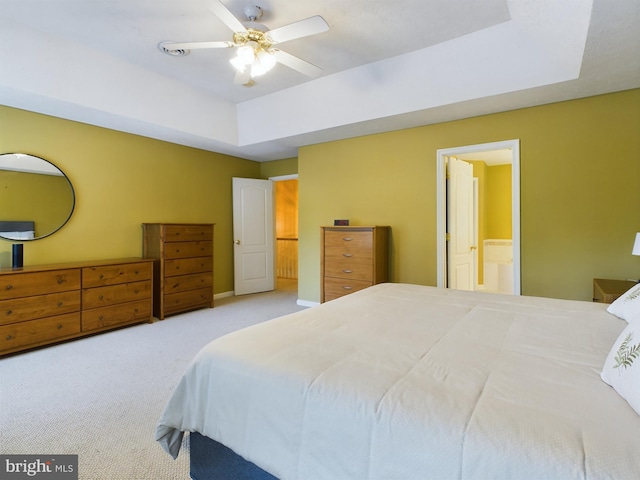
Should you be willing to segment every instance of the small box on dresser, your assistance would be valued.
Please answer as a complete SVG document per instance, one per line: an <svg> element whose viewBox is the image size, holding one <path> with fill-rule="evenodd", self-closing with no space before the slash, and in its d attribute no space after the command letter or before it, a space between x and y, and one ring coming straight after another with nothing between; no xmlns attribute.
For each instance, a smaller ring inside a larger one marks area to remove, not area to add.
<svg viewBox="0 0 640 480"><path fill-rule="evenodd" d="M143 228L143 257L154 259L154 316L162 320L167 316L200 308L213 308L213 246L214 224L144 223Z"/></svg>
<svg viewBox="0 0 640 480"><path fill-rule="evenodd" d="M325 302L354 292L376 284L388 281L388 270L389 226L326 226L321 228L321 301Z"/></svg>

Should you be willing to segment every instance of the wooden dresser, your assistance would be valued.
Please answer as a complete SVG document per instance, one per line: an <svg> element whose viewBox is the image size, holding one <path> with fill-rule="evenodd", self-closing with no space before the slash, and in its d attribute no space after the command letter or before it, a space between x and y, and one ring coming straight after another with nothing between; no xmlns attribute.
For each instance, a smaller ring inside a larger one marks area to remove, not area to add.
<svg viewBox="0 0 640 480"><path fill-rule="evenodd" d="M155 260L154 277L154 316L162 320L166 316L200 308L213 308L213 244L214 224L170 224L144 223L143 228L143 257Z"/></svg>
<svg viewBox="0 0 640 480"><path fill-rule="evenodd" d="M138 258L94 261L0 269L0 355L12 353L131 324L152 321L152 261Z"/></svg>
<svg viewBox="0 0 640 480"><path fill-rule="evenodd" d="M327 226L321 228L321 301L325 302L388 280L388 270L389 226Z"/></svg>

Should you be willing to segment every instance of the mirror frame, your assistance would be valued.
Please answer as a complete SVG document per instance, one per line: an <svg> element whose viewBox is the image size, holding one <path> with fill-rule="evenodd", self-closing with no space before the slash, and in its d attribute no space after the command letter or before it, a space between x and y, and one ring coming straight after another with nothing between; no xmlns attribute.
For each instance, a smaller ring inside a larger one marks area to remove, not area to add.
<svg viewBox="0 0 640 480"><path fill-rule="evenodd" d="M52 167L64 177L69 186L71 194L71 207L68 216L55 228L45 234L26 239L20 238L11 238L4 236L0 233L0 239L15 242L25 242L37 240L45 238L57 232L68 223L75 209L76 199L75 190L72 183L66 173L56 165L50 161L36 155L13 152L8 152L6 153L0 153L0 158L1 158L7 155L19 156L17 157L25 156L45 163ZM28 171L27 169L27 173L34 173ZM1 167L0 170L4 170Z"/></svg>

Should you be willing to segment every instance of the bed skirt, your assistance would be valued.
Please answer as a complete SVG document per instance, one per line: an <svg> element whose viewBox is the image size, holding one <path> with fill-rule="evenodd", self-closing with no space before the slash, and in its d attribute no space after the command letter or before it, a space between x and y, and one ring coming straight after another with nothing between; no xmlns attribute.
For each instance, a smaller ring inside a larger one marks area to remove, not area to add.
<svg viewBox="0 0 640 480"><path fill-rule="evenodd" d="M196 432L191 432L190 437L190 475L192 480L277 480L277 478L236 454L232 450L217 442Z"/></svg>

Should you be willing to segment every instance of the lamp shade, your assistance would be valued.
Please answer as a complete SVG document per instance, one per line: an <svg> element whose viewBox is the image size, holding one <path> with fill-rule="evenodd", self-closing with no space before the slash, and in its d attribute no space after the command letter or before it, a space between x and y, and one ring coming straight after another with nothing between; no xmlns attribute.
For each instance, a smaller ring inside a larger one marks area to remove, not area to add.
<svg viewBox="0 0 640 480"><path fill-rule="evenodd" d="M640 257L640 233L639 231L636 235L634 244L632 252L633 255L639 255Z"/></svg>

